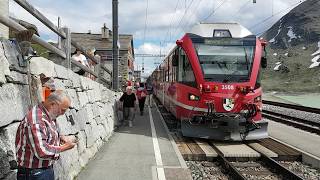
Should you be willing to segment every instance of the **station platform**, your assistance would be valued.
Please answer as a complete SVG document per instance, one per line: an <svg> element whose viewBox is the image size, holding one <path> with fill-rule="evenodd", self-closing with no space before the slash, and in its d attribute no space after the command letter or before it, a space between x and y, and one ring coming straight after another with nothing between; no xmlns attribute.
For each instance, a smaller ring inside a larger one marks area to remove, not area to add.
<svg viewBox="0 0 320 180"><path fill-rule="evenodd" d="M269 136L276 139L286 143L294 147L312 155L316 157L320 158L320 150L319 152L320 146L320 136L316 134L304 131L290 126L272 121L269 121L269 125L268 130Z"/></svg>
<svg viewBox="0 0 320 180"><path fill-rule="evenodd" d="M161 116L159 111L155 105L151 108L146 105L143 116L136 112L135 120L133 123L133 127L123 126L118 128L93 159L89 162L84 170L80 173L76 179L81 180L93 179L96 180L103 180L107 179L112 180L180 180L191 180L191 174L177 147L167 129Z"/></svg>

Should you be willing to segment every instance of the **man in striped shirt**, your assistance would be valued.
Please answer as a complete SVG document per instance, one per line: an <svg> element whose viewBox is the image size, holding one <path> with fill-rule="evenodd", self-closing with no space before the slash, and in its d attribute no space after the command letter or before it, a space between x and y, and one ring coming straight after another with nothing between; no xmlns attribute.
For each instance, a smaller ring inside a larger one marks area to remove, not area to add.
<svg viewBox="0 0 320 180"><path fill-rule="evenodd" d="M59 116L64 114L70 105L70 99L61 91L56 91L51 93L45 101L35 106L31 109L29 111L21 122L17 130L15 143L18 166L17 180L54 180L54 172L52 166L55 160L59 159L59 153L73 148L76 144L76 138L73 139L58 135L59 134L55 119Z"/></svg>

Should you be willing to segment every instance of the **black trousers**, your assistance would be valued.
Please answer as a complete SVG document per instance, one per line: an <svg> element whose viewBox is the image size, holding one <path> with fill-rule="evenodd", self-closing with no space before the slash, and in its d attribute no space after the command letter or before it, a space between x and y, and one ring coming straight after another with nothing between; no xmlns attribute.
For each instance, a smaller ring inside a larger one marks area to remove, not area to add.
<svg viewBox="0 0 320 180"><path fill-rule="evenodd" d="M140 112L143 112L144 108L144 104L145 104L146 97L142 97L142 98L138 100L139 104Z"/></svg>

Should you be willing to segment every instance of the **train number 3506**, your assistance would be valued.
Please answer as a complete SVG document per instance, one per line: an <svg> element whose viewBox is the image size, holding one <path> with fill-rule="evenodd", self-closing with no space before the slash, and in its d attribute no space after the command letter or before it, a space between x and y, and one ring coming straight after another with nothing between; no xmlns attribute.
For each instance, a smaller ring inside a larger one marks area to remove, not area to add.
<svg viewBox="0 0 320 180"><path fill-rule="evenodd" d="M232 85L222 85L222 90L234 90L234 86Z"/></svg>

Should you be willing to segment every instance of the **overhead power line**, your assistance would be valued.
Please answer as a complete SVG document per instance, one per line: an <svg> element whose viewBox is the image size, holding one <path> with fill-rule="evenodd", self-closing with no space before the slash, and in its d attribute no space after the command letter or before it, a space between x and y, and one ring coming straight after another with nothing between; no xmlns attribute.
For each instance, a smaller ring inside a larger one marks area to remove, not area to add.
<svg viewBox="0 0 320 180"><path fill-rule="evenodd" d="M163 42L166 42L168 37L171 36L172 27L175 14L176 14L178 5L179 5L180 0L177 0L177 2L174 10L174 14L172 14L171 19L169 26L169 27L164 38Z"/></svg>
<svg viewBox="0 0 320 180"><path fill-rule="evenodd" d="M191 18L191 17L196 15L197 13L197 11L202 1L203 0L199 0L197 5L195 7L193 12L191 13L190 14L190 15L187 19L186 23L184 25L181 29L179 33L184 31L185 30L186 32L186 29L189 25L190 22L192 22L187 20ZM179 35L178 33L177 35Z"/></svg>
<svg viewBox="0 0 320 180"><path fill-rule="evenodd" d="M176 34L177 30L177 28L178 30L183 19L189 10L189 9L194 1L195 0L192 0L185 11L178 24L176 27L176 28L173 34ZM171 40L172 36L171 38L170 36L170 42Z"/></svg>
<svg viewBox="0 0 320 180"><path fill-rule="evenodd" d="M299 2L294 4L289 7L277 12L277 13L270 16L257 23L249 28L250 29L256 29L260 25L265 22L274 17L275 16L276 16L281 13L288 10L289 9L290 9L305 1L305 0L303 1L299 1Z"/></svg>
<svg viewBox="0 0 320 180"><path fill-rule="evenodd" d="M213 11L205 18L200 21L203 22L205 21L213 15L215 14L215 12L228 0L224 0L216 7L218 8L213 9Z"/></svg>
<svg viewBox="0 0 320 180"><path fill-rule="evenodd" d="M234 17L236 17L237 16L240 11L241 13L241 10L245 8L249 3L250 5L251 0L249 0L241 6L236 12L233 16Z"/></svg>

